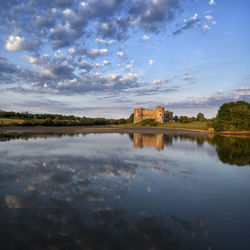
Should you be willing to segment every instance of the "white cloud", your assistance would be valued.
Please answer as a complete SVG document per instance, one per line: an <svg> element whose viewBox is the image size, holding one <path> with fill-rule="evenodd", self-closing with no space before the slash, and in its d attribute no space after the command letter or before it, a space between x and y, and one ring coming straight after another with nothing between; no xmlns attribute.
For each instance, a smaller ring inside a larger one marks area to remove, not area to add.
<svg viewBox="0 0 250 250"><path fill-rule="evenodd" d="M67 9L64 10L63 13L66 17L69 17L74 15L73 11L72 10L67 8Z"/></svg>
<svg viewBox="0 0 250 250"><path fill-rule="evenodd" d="M101 45L104 44L110 45L114 43L116 41L112 40L107 40L96 38L95 41L96 43Z"/></svg>
<svg viewBox="0 0 250 250"><path fill-rule="evenodd" d="M85 2L81 2L81 4L80 4L82 8L86 8L87 7L87 3Z"/></svg>
<svg viewBox="0 0 250 250"><path fill-rule="evenodd" d="M97 56L99 54L99 50L97 49L90 49L88 52L89 55L93 56Z"/></svg>
<svg viewBox="0 0 250 250"><path fill-rule="evenodd" d="M185 75L185 76L180 78L180 80L191 80L195 78L193 76Z"/></svg>
<svg viewBox="0 0 250 250"><path fill-rule="evenodd" d="M210 22L211 20L212 22L213 16L209 15L208 15L207 16L206 14L205 19Z"/></svg>
<svg viewBox="0 0 250 250"><path fill-rule="evenodd" d="M120 57L124 56L124 52L120 51L116 53L118 54L116 55L122 56Z"/></svg>
<svg viewBox="0 0 250 250"><path fill-rule="evenodd" d="M25 40L24 38L19 36L16 36L10 35L5 45L5 49L9 51L17 51L22 50L25 45Z"/></svg>
<svg viewBox="0 0 250 250"><path fill-rule="evenodd" d="M148 63L149 65L153 65L154 64L154 60L153 59L149 59Z"/></svg>
<svg viewBox="0 0 250 250"><path fill-rule="evenodd" d="M143 35L142 39L145 40L149 40L150 38L151 37L147 35Z"/></svg>
<svg viewBox="0 0 250 250"><path fill-rule="evenodd" d="M127 64L125 68L127 69L125 70L129 70L132 69L133 65L134 64Z"/></svg>
<svg viewBox="0 0 250 250"><path fill-rule="evenodd" d="M102 54L103 55L108 53L108 50L106 49L100 49L100 54Z"/></svg>
<svg viewBox="0 0 250 250"><path fill-rule="evenodd" d="M105 55L109 52L108 51L107 49L99 49L101 50L97 49L91 49L87 51L86 54L88 57L92 58L96 58L96 57Z"/></svg>
<svg viewBox="0 0 250 250"><path fill-rule="evenodd" d="M172 79L158 79L156 80L155 80L151 83L155 85L160 84L166 83Z"/></svg>
<svg viewBox="0 0 250 250"><path fill-rule="evenodd" d="M5 45L5 49L9 51L16 51L25 50L30 51L34 50L34 49L39 47L40 43L38 40L32 40L26 41L24 37L10 35Z"/></svg>
<svg viewBox="0 0 250 250"><path fill-rule="evenodd" d="M203 25L202 29L203 27L203 31L207 31L207 30L211 29L210 26L209 27L207 24Z"/></svg>
<svg viewBox="0 0 250 250"><path fill-rule="evenodd" d="M211 6L216 4L214 0L210 0L208 3L210 6L211 4Z"/></svg>
<svg viewBox="0 0 250 250"><path fill-rule="evenodd" d="M110 61L106 60L104 60L103 63L104 66L106 66L110 64Z"/></svg>
<svg viewBox="0 0 250 250"><path fill-rule="evenodd" d="M197 12L196 14L195 12L194 16L193 16L188 20L191 21L196 21L198 16Z"/></svg>
<svg viewBox="0 0 250 250"><path fill-rule="evenodd" d="M76 49L75 48L71 48L68 50L71 55L72 53L72 55L76 53Z"/></svg>
<svg viewBox="0 0 250 250"><path fill-rule="evenodd" d="M27 58L29 62L29 63L34 64L37 62L37 58L32 56L28 56Z"/></svg>

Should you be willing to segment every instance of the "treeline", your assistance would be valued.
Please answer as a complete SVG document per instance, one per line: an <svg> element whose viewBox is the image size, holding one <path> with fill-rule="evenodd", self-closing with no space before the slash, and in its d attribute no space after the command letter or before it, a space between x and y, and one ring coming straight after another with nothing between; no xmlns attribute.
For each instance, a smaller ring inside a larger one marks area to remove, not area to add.
<svg viewBox="0 0 250 250"><path fill-rule="evenodd" d="M184 123L188 123L196 121L205 122L206 122L210 119L205 118L204 114L202 113L198 113L196 117L180 116L181 117L175 116L174 115L173 120L177 122Z"/></svg>
<svg viewBox="0 0 250 250"><path fill-rule="evenodd" d="M33 114L26 112L20 112L6 111L0 110L0 118L19 119L25 120L24 121L24 122L20 124L21 123L14 123L10 125L34 126L39 126L37 125L44 126L86 126L101 125L105 125L124 124L133 122L133 115L132 113L128 119L123 118L117 119L95 118L91 118L83 116L83 117L71 115L51 114L43 113L45 114Z"/></svg>

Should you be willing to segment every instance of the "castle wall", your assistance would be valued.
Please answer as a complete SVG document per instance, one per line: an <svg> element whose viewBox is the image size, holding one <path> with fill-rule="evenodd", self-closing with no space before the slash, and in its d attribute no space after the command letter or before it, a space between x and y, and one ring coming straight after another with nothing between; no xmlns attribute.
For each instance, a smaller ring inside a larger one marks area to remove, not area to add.
<svg viewBox="0 0 250 250"><path fill-rule="evenodd" d="M156 114L155 110L151 110L147 109L142 111L143 119L143 120L148 119L156 119Z"/></svg>
<svg viewBox="0 0 250 250"><path fill-rule="evenodd" d="M173 113L168 111L164 111L164 108L159 106L159 107L156 108L156 110L147 109L137 108L134 109L134 123L140 122L140 121L148 119L153 119L161 123L162 123L166 120L172 120ZM168 119L165 118L169 117L168 118Z"/></svg>
<svg viewBox="0 0 250 250"><path fill-rule="evenodd" d="M139 122L143 120L143 115L142 110L143 112L142 108L135 108L134 111L134 123L135 123Z"/></svg>

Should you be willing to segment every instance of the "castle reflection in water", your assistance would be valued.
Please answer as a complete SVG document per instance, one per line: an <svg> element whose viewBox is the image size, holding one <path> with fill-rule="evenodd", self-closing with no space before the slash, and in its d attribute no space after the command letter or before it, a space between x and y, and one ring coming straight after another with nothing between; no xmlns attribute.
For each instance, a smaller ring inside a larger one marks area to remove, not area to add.
<svg viewBox="0 0 250 250"><path fill-rule="evenodd" d="M137 148L150 147L154 147L159 151L164 149L164 145L172 144L172 136L160 134L140 134L136 133L134 134L133 135L134 147Z"/></svg>

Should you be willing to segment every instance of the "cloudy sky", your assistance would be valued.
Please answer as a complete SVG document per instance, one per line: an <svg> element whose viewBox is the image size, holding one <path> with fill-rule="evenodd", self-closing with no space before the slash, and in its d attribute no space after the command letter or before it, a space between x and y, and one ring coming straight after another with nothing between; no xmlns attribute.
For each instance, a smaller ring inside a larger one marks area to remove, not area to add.
<svg viewBox="0 0 250 250"><path fill-rule="evenodd" d="M225 102L240 100L250 101L250 17L249 13L250 5L249 0L81 0L9 0L0 2L0 109L17 111L44 112L115 118L126 117L138 106L154 108L159 105L171 110L177 115L195 115L202 111L208 118L215 115L219 106Z"/></svg>

